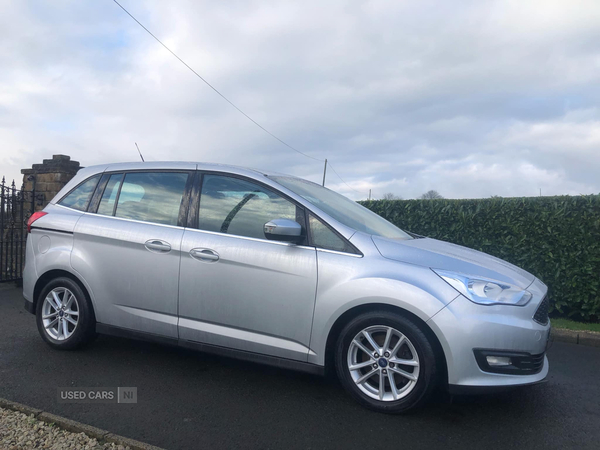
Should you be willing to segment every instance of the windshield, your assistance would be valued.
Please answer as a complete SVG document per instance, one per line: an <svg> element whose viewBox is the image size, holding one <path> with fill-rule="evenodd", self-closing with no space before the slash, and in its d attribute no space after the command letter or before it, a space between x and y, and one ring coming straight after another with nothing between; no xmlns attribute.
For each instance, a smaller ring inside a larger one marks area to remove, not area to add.
<svg viewBox="0 0 600 450"><path fill-rule="evenodd" d="M344 196L311 182L297 178L276 176L270 178L303 198L344 225L356 230L369 234L394 239L413 239L410 235L373 212Z"/></svg>

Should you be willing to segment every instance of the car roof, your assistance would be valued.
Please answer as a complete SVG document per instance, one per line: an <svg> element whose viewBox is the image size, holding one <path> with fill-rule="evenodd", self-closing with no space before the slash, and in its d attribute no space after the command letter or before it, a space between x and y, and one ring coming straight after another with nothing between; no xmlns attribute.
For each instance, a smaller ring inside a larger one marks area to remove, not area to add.
<svg viewBox="0 0 600 450"><path fill-rule="evenodd" d="M293 176L273 171L268 171L240 166L214 163L179 161L149 161L147 162L126 162L88 166L85 171L86 173L110 171L135 170L141 170L145 169L156 170L160 169L175 170L192 170L221 171L256 177L256 175L271 176L283 176L297 178Z"/></svg>

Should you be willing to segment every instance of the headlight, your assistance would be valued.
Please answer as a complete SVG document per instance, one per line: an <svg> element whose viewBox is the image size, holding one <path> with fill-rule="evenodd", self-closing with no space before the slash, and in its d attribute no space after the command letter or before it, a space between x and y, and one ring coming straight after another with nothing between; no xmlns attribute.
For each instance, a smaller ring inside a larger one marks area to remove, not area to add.
<svg viewBox="0 0 600 450"><path fill-rule="evenodd" d="M458 291L474 303L486 305L501 304L523 306L527 304L532 298L532 294L528 291L518 287L500 281L494 280L441 270L431 269L439 276Z"/></svg>

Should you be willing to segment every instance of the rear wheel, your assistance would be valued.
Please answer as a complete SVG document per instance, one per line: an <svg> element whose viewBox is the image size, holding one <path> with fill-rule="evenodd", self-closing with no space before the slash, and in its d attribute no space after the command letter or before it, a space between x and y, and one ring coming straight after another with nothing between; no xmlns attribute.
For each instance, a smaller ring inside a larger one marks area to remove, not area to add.
<svg viewBox="0 0 600 450"><path fill-rule="evenodd" d="M388 413L403 413L420 406L424 404L435 387L436 359L432 346L426 336L414 322L401 315L385 311L376 311L360 315L348 323L341 332L337 342L335 358L337 375L345 388L360 404L377 411Z"/></svg>
<svg viewBox="0 0 600 450"><path fill-rule="evenodd" d="M79 285L70 278L60 277L49 282L41 292L37 300L36 315L36 320L39 332L44 341L54 348L68 350L79 348L91 341L95 334L95 317L89 300Z"/></svg>

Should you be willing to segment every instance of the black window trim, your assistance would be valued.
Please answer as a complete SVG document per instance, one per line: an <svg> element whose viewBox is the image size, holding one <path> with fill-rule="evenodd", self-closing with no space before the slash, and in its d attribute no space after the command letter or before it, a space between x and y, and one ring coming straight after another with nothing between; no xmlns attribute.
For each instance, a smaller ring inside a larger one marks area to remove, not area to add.
<svg viewBox="0 0 600 450"><path fill-rule="evenodd" d="M254 178L243 175L215 170L196 170L199 174L195 181L191 202L193 202L193 206L190 206L188 215L187 228L194 229L203 232L207 232L248 239L254 239L271 243L275 242L264 238L256 238L232 234L226 234L204 230L199 227L198 219L200 210L202 184L204 180L204 175L214 175L240 179L240 180L256 184L280 196L291 203L296 206L296 217L302 214L304 218L302 226L305 234L305 240L300 246L314 248L317 250L345 255L360 256L365 256L353 244L336 230L317 214L300 203L285 193L270 185ZM348 252L329 249L316 246L312 241L311 234L309 228L309 214L311 214L319 220L336 235L346 243L348 248L353 251Z"/></svg>
<svg viewBox="0 0 600 450"><path fill-rule="evenodd" d="M121 175L119 186L117 193L115 197L115 201L113 207L113 209L111 215L113 217L117 217L116 214L117 207L121 191L122 186L123 186L126 174L125 172L121 173L115 172L114 175ZM113 174L109 174L109 178L112 177ZM99 208L99 203L98 206Z"/></svg>
<svg viewBox="0 0 600 450"><path fill-rule="evenodd" d="M199 229L199 214L200 192L204 177L203 173L199 171L196 171L190 195L187 219L186 223L186 227L192 229Z"/></svg>
<svg viewBox="0 0 600 450"><path fill-rule="evenodd" d="M195 181L198 176L198 170L192 170L194 171L189 171L189 175L184 188L184 192L182 198L179 211L178 220L178 226L187 227L187 223L188 215L190 207L191 197Z"/></svg>

